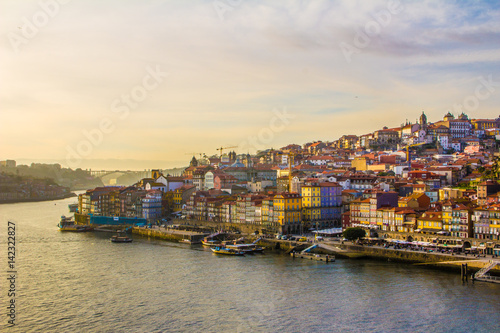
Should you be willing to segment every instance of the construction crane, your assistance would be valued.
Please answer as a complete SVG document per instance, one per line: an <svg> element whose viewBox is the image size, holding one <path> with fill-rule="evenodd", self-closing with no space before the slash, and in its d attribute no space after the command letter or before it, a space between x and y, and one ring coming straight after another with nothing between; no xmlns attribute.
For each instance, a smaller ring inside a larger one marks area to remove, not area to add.
<svg viewBox="0 0 500 333"><path fill-rule="evenodd" d="M408 164L408 172L412 171L411 170L410 150L411 147L413 147L428 144L425 142L422 143L412 144L406 146L406 156Z"/></svg>
<svg viewBox="0 0 500 333"><path fill-rule="evenodd" d="M222 153L224 149L237 148L237 146L230 146L228 147L222 147L215 149L218 150L220 153L220 157L222 157Z"/></svg>

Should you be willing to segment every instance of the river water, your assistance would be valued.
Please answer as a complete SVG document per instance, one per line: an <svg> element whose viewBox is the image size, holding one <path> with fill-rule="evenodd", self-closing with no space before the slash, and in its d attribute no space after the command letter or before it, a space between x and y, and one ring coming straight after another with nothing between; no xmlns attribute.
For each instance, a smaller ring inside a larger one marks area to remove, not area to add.
<svg viewBox="0 0 500 333"><path fill-rule="evenodd" d="M293 259L284 255L270 253L240 257L217 256L201 247L146 239L134 235L134 243L113 244L106 233L61 233L56 227L61 215L68 215L68 204L76 200L71 198L57 201L0 205L1 278L0 301L2 311L0 330L16 332L322 332L500 332L500 285L477 282L463 284L458 273L451 273L410 265L379 261L339 259L331 264ZM7 220L16 223L16 325L10 328L7 321L8 292L7 269Z"/></svg>

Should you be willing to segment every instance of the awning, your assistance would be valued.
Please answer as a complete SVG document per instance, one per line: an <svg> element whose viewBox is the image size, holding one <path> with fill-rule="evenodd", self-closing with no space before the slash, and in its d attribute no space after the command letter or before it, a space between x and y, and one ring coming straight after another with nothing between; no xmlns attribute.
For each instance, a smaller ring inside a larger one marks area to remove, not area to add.
<svg viewBox="0 0 500 333"><path fill-rule="evenodd" d="M442 230L437 229L433 229L425 228L420 230L422 231L421 232L437 233L438 232Z"/></svg>
<svg viewBox="0 0 500 333"><path fill-rule="evenodd" d="M342 232L342 228L329 228L331 229L314 230L313 233L320 234L330 235L341 234Z"/></svg>

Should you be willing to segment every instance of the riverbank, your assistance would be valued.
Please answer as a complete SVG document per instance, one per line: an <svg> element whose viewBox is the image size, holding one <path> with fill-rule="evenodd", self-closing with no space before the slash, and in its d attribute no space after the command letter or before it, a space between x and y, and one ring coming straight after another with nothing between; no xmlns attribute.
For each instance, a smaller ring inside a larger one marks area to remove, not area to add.
<svg viewBox="0 0 500 333"><path fill-rule="evenodd" d="M470 272L476 272L488 265L491 258L469 256L422 251L417 251L401 249L388 249L383 247L328 241L318 242L318 247L312 250L313 253L329 254L334 255L338 258L359 259L363 258L368 259L399 262L419 265L423 265L430 268L435 268L447 270L460 271L462 263L467 263ZM313 244L309 242L299 242L269 239L261 239L258 244L267 248L282 252L289 253L293 251L299 252ZM500 265L490 270L490 273L500 275Z"/></svg>
<svg viewBox="0 0 500 333"><path fill-rule="evenodd" d="M323 241L317 243L280 240L269 238L261 238L257 244L266 248L266 251L272 251L287 254L294 252L299 252L315 244L318 246L310 251L313 253L333 255L338 258L357 259L365 258L375 260L399 262L427 266L425 267L447 270L460 271L462 264L467 263L468 271L472 273L479 271L490 263L491 258L469 256L463 255L405 249L394 249L377 246L363 245L347 242ZM156 227L151 228L145 227L133 227L132 233L142 236L177 242L187 241L192 244L198 243L205 237L210 233L182 230L176 230L168 228ZM500 264L488 271L494 275L500 275ZM250 242L256 240L258 236L252 235L246 235Z"/></svg>

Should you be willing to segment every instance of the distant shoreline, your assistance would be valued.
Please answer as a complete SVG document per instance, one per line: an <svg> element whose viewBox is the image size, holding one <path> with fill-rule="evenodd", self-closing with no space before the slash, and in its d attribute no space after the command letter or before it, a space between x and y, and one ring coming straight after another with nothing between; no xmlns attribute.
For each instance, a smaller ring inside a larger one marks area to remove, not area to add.
<svg viewBox="0 0 500 333"><path fill-rule="evenodd" d="M0 204L24 203L29 202L36 202L49 201L66 199L71 197L75 197L78 196L74 193L72 192L68 194L67 195L54 197L46 198L30 198L22 199L4 200L0 200Z"/></svg>

